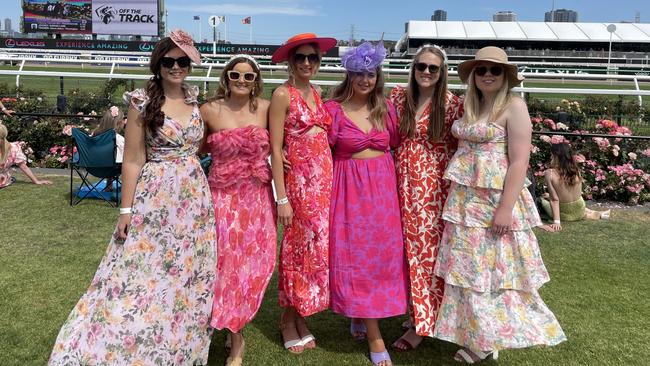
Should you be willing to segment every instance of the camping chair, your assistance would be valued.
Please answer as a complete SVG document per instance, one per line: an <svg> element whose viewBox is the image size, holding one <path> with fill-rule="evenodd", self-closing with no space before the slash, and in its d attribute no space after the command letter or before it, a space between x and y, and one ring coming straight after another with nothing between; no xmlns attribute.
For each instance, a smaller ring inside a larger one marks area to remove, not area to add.
<svg viewBox="0 0 650 366"><path fill-rule="evenodd" d="M121 164L115 162L116 152L116 134L115 130L109 130L96 136L90 136L78 128L72 128L72 134L77 150L77 154L71 159L70 168L70 206L76 205L84 199L88 197L93 197L100 198L107 202L112 206L116 207L119 205L121 184L120 180ZM73 191L73 172L76 172L82 181L76 195ZM116 182L116 192L110 192L102 190L106 185L105 180ZM89 175L102 179L93 184L89 179Z"/></svg>

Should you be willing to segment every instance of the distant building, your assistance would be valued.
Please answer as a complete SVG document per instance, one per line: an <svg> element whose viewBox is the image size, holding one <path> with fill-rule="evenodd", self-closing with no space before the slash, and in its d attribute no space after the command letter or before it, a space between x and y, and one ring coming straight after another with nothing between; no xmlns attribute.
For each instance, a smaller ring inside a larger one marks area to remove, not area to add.
<svg viewBox="0 0 650 366"><path fill-rule="evenodd" d="M559 9L551 11L545 13L545 22L578 22L578 13L575 11L567 9Z"/></svg>
<svg viewBox="0 0 650 366"><path fill-rule="evenodd" d="M517 21L516 13L515 13L511 11L500 11L494 14L493 15L493 21L496 22L513 22Z"/></svg>
<svg viewBox="0 0 650 366"><path fill-rule="evenodd" d="M4 23L4 30L7 32L11 33L12 31L11 19L9 18L5 18Z"/></svg>
<svg viewBox="0 0 650 366"><path fill-rule="evenodd" d="M431 16L431 20L434 21L446 21L447 19L447 12L443 10L435 10L433 15Z"/></svg>

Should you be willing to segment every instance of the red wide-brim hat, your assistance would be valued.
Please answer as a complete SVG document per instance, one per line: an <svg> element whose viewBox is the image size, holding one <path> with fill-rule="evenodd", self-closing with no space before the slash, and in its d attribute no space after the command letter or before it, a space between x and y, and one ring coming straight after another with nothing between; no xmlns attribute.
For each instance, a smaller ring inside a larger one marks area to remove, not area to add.
<svg viewBox="0 0 650 366"><path fill-rule="evenodd" d="M320 50L324 53L336 46L337 41L335 38L325 37L318 37L313 33L301 33L290 38L280 47L273 53L271 61L275 63L283 62L288 60L289 52L293 49L305 44L315 43L319 45Z"/></svg>

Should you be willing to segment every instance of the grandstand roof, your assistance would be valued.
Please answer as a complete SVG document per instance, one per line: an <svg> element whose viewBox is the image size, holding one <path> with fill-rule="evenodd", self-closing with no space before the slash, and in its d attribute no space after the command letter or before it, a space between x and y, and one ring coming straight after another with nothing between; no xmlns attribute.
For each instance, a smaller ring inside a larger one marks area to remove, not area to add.
<svg viewBox="0 0 650 366"><path fill-rule="evenodd" d="M609 42L610 33L606 30L608 25L612 24L616 25L616 30L612 35L612 42L637 42L650 43L650 24L645 23L570 23L548 22L502 22L480 21L409 21L407 37L411 39L419 39L488 40L524 40L547 41L596 42Z"/></svg>

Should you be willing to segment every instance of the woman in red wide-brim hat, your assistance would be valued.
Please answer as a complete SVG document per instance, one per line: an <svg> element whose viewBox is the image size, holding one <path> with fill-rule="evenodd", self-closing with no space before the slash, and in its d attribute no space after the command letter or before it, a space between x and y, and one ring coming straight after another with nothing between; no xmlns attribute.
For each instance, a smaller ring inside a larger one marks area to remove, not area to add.
<svg viewBox="0 0 650 366"><path fill-rule="evenodd" d="M309 82L316 75L323 54L337 44L334 38L321 38L312 33L304 33L292 37L273 54L272 62L288 62L289 80L277 88L272 95L269 118L271 140L273 177L277 196L278 218L284 229L279 265L279 303L284 309L279 323L285 348L293 353L301 353L306 348L315 348L315 339L306 326L305 317L329 308L329 263L328 259L329 225L329 212L333 166L327 135L331 119L321 100L319 90ZM290 167L285 171L283 167L283 153Z"/></svg>

